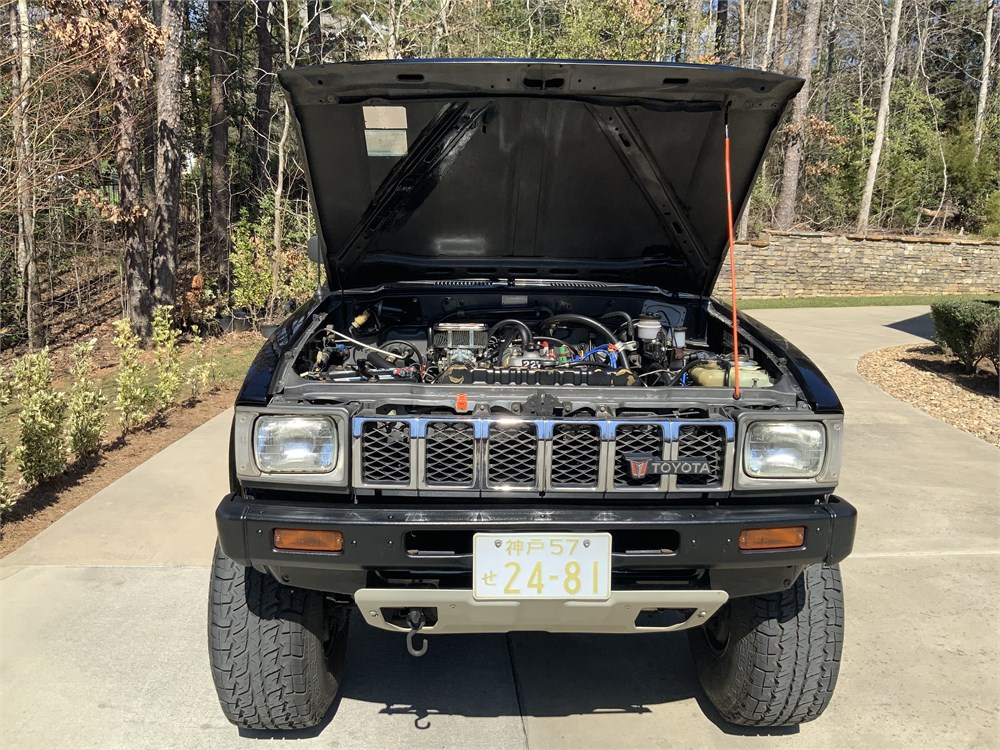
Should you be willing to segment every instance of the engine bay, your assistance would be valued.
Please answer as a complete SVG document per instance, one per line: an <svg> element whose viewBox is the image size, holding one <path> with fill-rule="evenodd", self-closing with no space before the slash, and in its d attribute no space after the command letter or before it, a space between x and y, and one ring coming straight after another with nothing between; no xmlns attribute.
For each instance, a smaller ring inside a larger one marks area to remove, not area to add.
<svg viewBox="0 0 1000 750"><path fill-rule="evenodd" d="M721 329L711 333L705 320L696 318L693 330L688 324L690 302L669 303L659 299L559 298L550 295L507 294L479 300L425 297L383 298L346 305L316 321L296 355L293 370L301 379L332 384L390 382L417 384L532 386L591 386L631 388L732 386L733 354ZM768 363L755 361L753 347L742 347L739 356L740 383L745 387L771 388L781 375Z"/></svg>

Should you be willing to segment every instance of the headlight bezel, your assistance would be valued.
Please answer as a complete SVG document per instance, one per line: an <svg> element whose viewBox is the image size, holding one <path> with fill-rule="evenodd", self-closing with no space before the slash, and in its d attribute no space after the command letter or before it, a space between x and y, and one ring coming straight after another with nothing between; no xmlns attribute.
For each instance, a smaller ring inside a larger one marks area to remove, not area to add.
<svg viewBox="0 0 1000 750"><path fill-rule="evenodd" d="M734 474L734 489L742 490L791 489L805 488L818 489L832 489L838 484L842 454L843 415L828 415L809 413L773 413L745 413L738 416L737 435L736 470ZM762 423L811 423L822 428L825 448L818 472L814 476L762 477L751 475L747 468L747 459L750 445L749 438L753 426Z"/></svg>
<svg viewBox="0 0 1000 750"><path fill-rule="evenodd" d="M315 406L253 407L237 407L234 418L233 439L233 452L236 474L241 483L252 485L259 484L272 486L276 484L295 485L307 485L317 487L347 487L348 444L349 436L347 410L339 407L325 407L318 410ZM290 419L309 418L321 418L330 421L333 427L334 443L334 464L332 470L319 472L297 471L272 471L262 470L258 462L256 447L257 426L260 418L286 417Z"/></svg>

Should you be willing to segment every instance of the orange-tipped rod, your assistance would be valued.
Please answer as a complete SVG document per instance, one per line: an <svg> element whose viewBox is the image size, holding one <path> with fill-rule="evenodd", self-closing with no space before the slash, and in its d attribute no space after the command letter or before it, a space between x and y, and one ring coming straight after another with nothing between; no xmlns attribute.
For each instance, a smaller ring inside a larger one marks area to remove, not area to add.
<svg viewBox="0 0 1000 750"><path fill-rule="evenodd" d="M730 153L730 142L727 104L725 115L725 139L724 152L728 231L731 291L731 299L733 347L733 375L734 399L740 399L738 327L737 306L737 294L735 264L735 243L733 209L731 191Z"/></svg>

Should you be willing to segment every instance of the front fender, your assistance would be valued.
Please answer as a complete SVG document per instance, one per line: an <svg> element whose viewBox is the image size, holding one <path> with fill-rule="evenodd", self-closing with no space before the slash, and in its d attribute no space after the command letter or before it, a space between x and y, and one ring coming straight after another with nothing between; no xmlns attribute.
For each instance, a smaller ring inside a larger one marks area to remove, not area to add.
<svg viewBox="0 0 1000 750"><path fill-rule="evenodd" d="M251 364L236 400L236 405L266 405L272 392L272 385L282 362L284 355L296 342L299 335L307 325L313 314L327 307L330 297L329 293L312 298L292 313L266 341Z"/></svg>

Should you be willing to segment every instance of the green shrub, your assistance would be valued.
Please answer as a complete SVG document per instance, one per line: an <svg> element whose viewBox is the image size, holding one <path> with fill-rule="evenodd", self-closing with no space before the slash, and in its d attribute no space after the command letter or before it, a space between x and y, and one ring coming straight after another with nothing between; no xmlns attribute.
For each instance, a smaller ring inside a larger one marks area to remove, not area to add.
<svg viewBox="0 0 1000 750"><path fill-rule="evenodd" d="M92 339L88 342L76 344L73 349L73 361L71 369L73 380L69 396L68 439L70 450L79 458L95 455L99 449L106 424L104 408L106 400L96 384L92 376L93 367L92 356L97 339Z"/></svg>
<svg viewBox="0 0 1000 750"><path fill-rule="evenodd" d="M11 485L7 474L7 470L10 454L9 448L4 441L0 438L0 514L10 510L15 504L19 496Z"/></svg>
<svg viewBox="0 0 1000 750"><path fill-rule="evenodd" d="M39 351L26 354L14 361L11 370L11 380L13 389L25 397L31 393L51 387L52 379L52 363L47 346Z"/></svg>
<svg viewBox="0 0 1000 750"><path fill-rule="evenodd" d="M145 369L140 362L139 339L132 330L128 319L122 319L115 322L116 335L113 342L119 353L119 371L116 380L117 391L115 398L115 405L120 414L119 421L124 435L131 430L148 419L153 400L152 391L143 384Z"/></svg>
<svg viewBox="0 0 1000 750"><path fill-rule="evenodd" d="M174 404L181 382L178 346L179 332L172 324L172 306L159 306L154 310L153 321L153 342L155 349L155 370L156 378L153 390L154 406L158 412L163 412Z"/></svg>
<svg viewBox="0 0 1000 750"><path fill-rule="evenodd" d="M6 406L10 402L12 394L11 373L7 372L5 368L0 365L0 407Z"/></svg>
<svg viewBox="0 0 1000 750"><path fill-rule="evenodd" d="M311 296L317 289L317 267L308 260L307 245L311 232L308 212L293 210L294 203L286 200L283 204L282 219L283 235L278 250L274 246L274 194L268 193L262 197L255 219L245 210L232 229L232 251L230 259L233 282L231 298L234 307L247 309L255 319L277 314L283 303L291 301L300 303Z"/></svg>
<svg viewBox="0 0 1000 750"><path fill-rule="evenodd" d="M240 219L231 227L232 249L230 257L230 264L233 281L231 297L234 306L248 310L256 317L260 315L268 305L272 290L271 253L272 248L267 222L263 219L256 222L251 221L244 210ZM261 214L266 218L266 213L262 209Z"/></svg>
<svg viewBox="0 0 1000 750"><path fill-rule="evenodd" d="M218 374L218 365L214 360L207 358L205 344L196 325L194 329L194 338L190 363L185 380L190 390L190 397L194 399L217 386Z"/></svg>
<svg viewBox="0 0 1000 750"><path fill-rule="evenodd" d="M35 483L56 476L66 468L67 455L63 429L66 418L67 404L66 395L52 388L52 364L47 348L23 356L13 365L14 381L21 403L18 419L20 428L20 442L13 453L26 483Z"/></svg>
<svg viewBox="0 0 1000 750"><path fill-rule="evenodd" d="M936 331L935 340L942 348L956 356L970 373L974 372L983 359L989 359L996 365L1000 356L1000 307L979 301L948 301L931 305L931 312Z"/></svg>
<svg viewBox="0 0 1000 750"><path fill-rule="evenodd" d="M995 190L987 195L982 202L984 224L982 230L983 235L989 237L996 237L1000 236L1000 190Z"/></svg>

